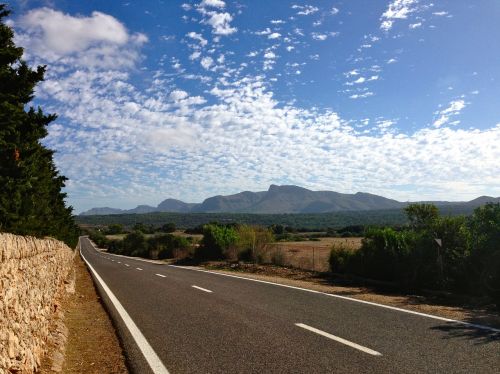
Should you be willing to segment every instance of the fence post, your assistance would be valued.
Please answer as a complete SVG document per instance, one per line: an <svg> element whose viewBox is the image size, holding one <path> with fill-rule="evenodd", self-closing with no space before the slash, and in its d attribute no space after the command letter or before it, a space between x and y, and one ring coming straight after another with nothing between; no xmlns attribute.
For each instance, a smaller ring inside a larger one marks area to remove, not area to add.
<svg viewBox="0 0 500 374"><path fill-rule="evenodd" d="M315 271L315 247L311 248L313 249L313 271Z"/></svg>

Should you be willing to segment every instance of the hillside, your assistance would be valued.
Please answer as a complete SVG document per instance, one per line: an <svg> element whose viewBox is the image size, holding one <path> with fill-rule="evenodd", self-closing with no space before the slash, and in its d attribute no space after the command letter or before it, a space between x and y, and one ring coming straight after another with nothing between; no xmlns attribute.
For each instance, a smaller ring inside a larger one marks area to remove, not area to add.
<svg viewBox="0 0 500 374"><path fill-rule="evenodd" d="M267 191L254 192L246 191L231 195L219 195L207 198L201 203L189 203L170 198L163 201L156 207L145 205L140 205L134 209L126 210L105 207L99 208L93 208L80 214L83 216L122 214L140 214L158 212L197 213L243 213L266 214L287 214L343 212L378 210L399 209L407 205L407 203L372 194L360 192L353 194L347 194L330 191L314 191L301 187L290 185L277 186L272 184ZM473 208L483 205L487 202L500 202L500 198L482 196L467 202L451 202L441 201L429 202L441 207L451 207L458 210L468 211Z"/></svg>

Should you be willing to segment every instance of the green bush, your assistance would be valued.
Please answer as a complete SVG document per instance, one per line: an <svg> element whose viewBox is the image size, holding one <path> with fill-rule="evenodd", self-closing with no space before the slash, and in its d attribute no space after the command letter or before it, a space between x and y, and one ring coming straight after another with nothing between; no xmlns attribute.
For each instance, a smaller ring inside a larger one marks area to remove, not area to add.
<svg viewBox="0 0 500 374"><path fill-rule="evenodd" d="M196 257L205 260L215 260L224 258L231 246L235 244L238 238L236 230L234 227L227 226L223 226L216 224L209 224L204 226L203 231L203 237L201 244L196 253Z"/></svg>
<svg viewBox="0 0 500 374"><path fill-rule="evenodd" d="M334 246L330 253L329 259L330 271L334 273L344 273L348 271L351 265L352 258L354 257L353 251L346 248L342 246Z"/></svg>

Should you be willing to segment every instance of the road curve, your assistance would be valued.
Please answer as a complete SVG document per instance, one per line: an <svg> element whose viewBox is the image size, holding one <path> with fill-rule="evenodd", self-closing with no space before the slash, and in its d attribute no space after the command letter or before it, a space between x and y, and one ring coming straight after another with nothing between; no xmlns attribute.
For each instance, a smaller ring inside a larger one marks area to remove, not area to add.
<svg viewBox="0 0 500 374"><path fill-rule="evenodd" d="M83 257L90 267L99 290L120 335L132 371L138 373L442 373L500 373L500 332L426 317L302 290L171 266L156 264L97 251L86 237L81 237L79 245Z"/></svg>

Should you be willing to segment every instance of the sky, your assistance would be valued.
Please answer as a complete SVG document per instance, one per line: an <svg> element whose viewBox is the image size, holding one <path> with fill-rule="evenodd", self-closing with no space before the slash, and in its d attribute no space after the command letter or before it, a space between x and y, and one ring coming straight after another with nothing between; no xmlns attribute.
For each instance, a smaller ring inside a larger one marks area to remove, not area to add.
<svg viewBox="0 0 500 374"><path fill-rule="evenodd" d="M316 190L331 190L345 193L368 192L404 201L429 200L469 200L481 195L500 196L500 22L500 2L493 0L469 1L388 0L300 1L269 0L131 1L23 1L10 2L13 12L7 22L15 31L15 43L25 48L24 58L32 65L47 64L46 80L37 87L34 105L40 105L45 111L58 114L58 119L50 125L44 143L56 151L55 160L60 172L69 178L66 189L68 200L77 213L98 205L130 209L141 203L155 206L167 197L197 203L212 195L267 190L270 184L292 184Z"/></svg>

